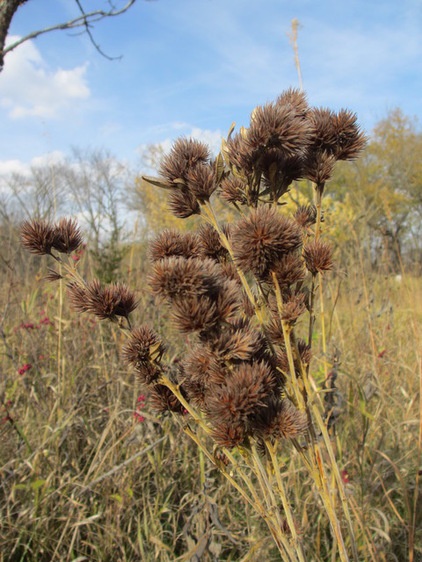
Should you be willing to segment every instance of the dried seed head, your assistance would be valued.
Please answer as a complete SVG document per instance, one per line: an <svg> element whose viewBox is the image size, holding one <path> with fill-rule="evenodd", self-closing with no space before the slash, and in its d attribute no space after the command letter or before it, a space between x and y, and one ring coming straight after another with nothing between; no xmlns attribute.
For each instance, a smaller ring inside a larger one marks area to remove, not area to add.
<svg viewBox="0 0 422 562"><path fill-rule="evenodd" d="M219 286L219 289L215 299L217 312L219 320L227 322L231 321L240 309L241 305L242 294L239 290L238 284L236 281L228 280L223 280Z"/></svg>
<svg viewBox="0 0 422 562"><path fill-rule="evenodd" d="M325 150L314 150L309 152L304 165L304 177L315 183L319 186L323 186L331 178L336 161L336 157Z"/></svg>
<svg viewBox="0 0 422 562"><path fill-rule="evenodd" d="M279 400L274 398L267 409L262 409L256 421L258 432L265 438L279 439L280 438L296 438L305 433L308 427L308 421L306 413L298 410L295 407L288 399Z"/></svg>
<svg viewBox="0 0 422 562"><path fill-rule="evenodd" d="M259 410L266 407L266 403L273 394L277 386L276 379L270 366L264 362L250 364L244 363L235 368L224 386L216 388L212 394L206 397L205 406L206 414L214 428L213 435L217 442L222 445L231 440L241 442L251 429L252 417L256 415Z"/></svg>
<svg viewBox="0 0 422 562"><path fill-rule="evenodd" d="M199 165L190 169L187 174L187 184L188 188L200 204L208 201L214 191L216 190L217 186L214 166L210 165Z"/></svg>
<svg viewBox="0 0 422 562"><path fill-rule="evenodd" d="M172 299L176 297L191 296L195 296L208 293L216 293L218 290L218 286L222 278L220 268L213 260L192 258L187 259L183 257L169 257L155 262L149 279L151 290L156 295L168 299Z"/></svg>
<svg viewBox="0 0 422 562"><path fill-rule="evenodd" d="M177 398L171 391L168 387L160 384L156 384L151 388L150 392L149 399L152 409L159 413L164 413L169 411L180 414L185 414L185 408Z"/></svg>
<svg viewBox="0 0 422 562"><path fill-rule="evenodd" d="M190 191L183 187L178 189L172 189L170 194L169 201L169 208L173 215L179 218L187 218L193 215L201 213L200 205L194 195Z"/></svg>
<svg viewBox="0 0 422 562"><path fill-rule="evenodd" d="M192 257L198 257L200 250L200 241L198 236L193 233L181 233L174 229L166 229L157 236L149 245L149 255L152 262L155 262L162 259L173 256L179 256L187 258Z"/></svg>
<svg viewBox="0 0 422 562"><path fill-rule="evenodd" d="M186 180L188 171L200 164L208 162L210 157L210 152L208 146L194 139L179 138L174 144L169 154L163 158L160 168L160 174L166 179L171 182L179 179Z"/></svg>
<svg viewBox="0 0 422 562"><path fill-rule="evenodd" d="M135 368L140 381L146 384L150 384L157 381L161 370L157 367L165 350L165 346L163 342L156 332L150 327L144 325L132 330L129 341L122 349L122 356L124 360Z"/></svg>
<svg viewBox="0 0 422 562"><path fill-rule="evenodd" d="M89 283L83 288L71 282L68 286L68 292L71 305L79 312L89 312L100 318L115 321L118 316L128 317L131 312L137 307L137 302L134 294L126 285L119 283L115 283L103 286L96 279Z"/></svg>
<svg viewBox="0 0 422 562"><path fill-rule="evenodd" d="M366 144L366 140L365 136L358 126L356 114L343 109L336 113L328 109L322 108L313 108L308 114L310 122L314 131L312 146L315 151L319 153L325 153L332 156L337 160L347 160L356 158Z"/></svg>
<svg viewBox="0 0 422 562"><path fill-rule="evenodd" d="M268 206L262 206L252 210L250 216L239 221L233 230L232 241L234 256L240 268L246 271L251 271L261 278L265 278L276 262L285 254L300 248L302 241L302 237L300 229L294 221L280 214L276 208Z"/></svg>
<svg viewBox="0 0 422 562"><path fill-rule="evenodd" d="M364 148L366 144L366 138L357 123L357 117L355 113L342 109L335 115L334 125L337 136L337 147L336 156L338 160L350 160L355 159Z"/></svg>
<svg viewBox="0 0 422 562"><path fill-rule="evenodd" d="M298 89L294 88L289 88L280 95L276 100L276 104L282 106L290 106L295 112L298 116L305 117L307 115L309 108L306 97L306 94L302 91Z"/></svg>
<svg viewBox="0 0 422 562"><path fill-rule="evenodd" d="M230 449L240 445L244 442L248 434L247 432L247 428L244 423L240 422L220 421L216 420L213 423L212 435L216 443L220 446Z"/></svg>
<svg viewBox="0 0 422 562"><path fill-rule="evenodd" d="M183 295L175 297L172 301L172 318L175 324L180 331L185 333L208 330L214 327L220 319L215 300L205 295L193 295L187 296Z"/></svg>
<svg viewBox="0 0 422 562"><path fill-rule="evenodd" d="M254 152L248 141L246 139L247 132L243 128L242 133L238 133L229 138L225 147L225 151L228 159L231 165L244 172L248 176L253 172L254 162Z"/></svg>
<svg viewBox="0 0 422 562"><path fill-rule="evenodd" d="M320 273L327 270L331 270L333 266L332 257L332 247L327 243L320 240L312 240L305 245L303 251L303 255L307 269L315 276L319 271Z"/></svg>
<svg viewBox="0 0 422 562"><path fill-rule="evenodd" d="M231 203L237 203L243 205L247 204L246 190L247 188L244 181L239 178L235 176L230 176L222 181L220 188L220 196L225 200Z"/></svg>
<svg viewBox="0 0 422 562"><path fill-rule="evenodd" d="M306 228L316 223L316 216L317 214L315 205L307 205L299 205L296 210L294 214L294 218L302 228Z"/></svg>
<svg viewBox="0 0 422 562"><path fill-rule="evenodd" d="M216 386L224 384L227 376L227 373L222 363L210 348L203 346L195 346L183 362L184 376L183 385L190 399L203 408L206 395Z"/></svg>
<svg viewBox="0 0 422 562"><path fill-rule="evenodd" d="M200 226L198 233L200 241L200 253L203 257L212 259L218 262L226 260L229 254L227 249L223 246L218 233L211 225L206 223ZM230 234L230 225L223 225L223 231L228 238Z"/></svg>
<svg viewBox="0 0 422 562"><path fill-rule="evenodd" d="M293 325L301 315L305 312L306 308L305 303L305 295L299 293L291 296L283 303L283 307L281 315L282 319L289 324Z"/></svg>
<svg viewBox="0 0 422 562"><path fill-rule="evenodd" d="M87 289L73 282L72 282L67 285L67 291L70 304L72 308L78 312L90 312L89 295Z"/></svg>
<svg viewBox="0 0 422 562"><path fill-rule="evenodd" d="M296 254L290 252L274 263L272 270L276 276L279 285L281 289L288 287L305 278L306 272L302 257ZM268 281L272 281L271 277Z"/></svg>
<svg viewBox="0 0 422 562"><path fill-rule="evenodd" d="M79 226L75 220L62 217L54 227L55 235L53 246L54 249L61 253L70 253L78 249L82 245L83 239Z"/></svg>
<svg viewBox="0 0 422 562"><path fill-rule="evenodd" d="M285 157L291 157L303 154L306 148L310 143L312 130L309 121L304 119L298 115L292 105L288 104L284 105L277 103L269 103L265 105L257 107L252 114L250 127L248 133L247 140L251 147L256 151L261 151L264 149L275 148L283 152ZM255 152L255 156L259 155Z"/></svg>
<svg viewBox="0 0 422 562"><path fill-rule="evenodd" d="M20 230L21 240L23 247L30 252L39 255L46 255L50 254L54 244L56 235L54 226L48 222L43 220L32 220L30 221L24 221L21 226Z"/></svg>
<svg viewBox="0 0 422 562"><path fill-rule="evenodd" d="M211 343L214 352L225 361L250 361L258 357L262 357L263 353L267 350L268 345L262 333L251 325L248 320L238 322L234 324L230 324L225 331L220 333L217 339Z"/></svg>

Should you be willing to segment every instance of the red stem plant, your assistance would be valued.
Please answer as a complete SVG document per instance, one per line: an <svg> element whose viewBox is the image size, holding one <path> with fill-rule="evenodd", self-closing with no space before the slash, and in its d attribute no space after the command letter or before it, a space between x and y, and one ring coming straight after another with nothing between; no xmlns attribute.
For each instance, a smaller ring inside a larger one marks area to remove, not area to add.
<svg viewBox="0 0 422 562"><path fill-rule="evenodd" d="M327 517L331 527L332 559L360 561L359 543L355 538L356 523L353 519L324 416L324 402L311 374L311 348L315 326L317 292L321 286L323 273L332 268L331 246L322 239L321 217L323 192L337 161L355 159L366 142L353 113L309 107L304 93L290 88L275 101L252 111L250 126L228 136L215 160L206 145L193 139L179 139L161 163L160 178L143 178L156 186L168 190L170 211L181 219L200 214L204 221L197 232L181 233L171 229L163 232L150 243L151 272L149 282L152 293L169 311L177 329L187 336L188 345L176 361L166 360L167 345L151 326L132 326L130 315L137 305L133 292L121 283L102 286L98 280L88 282L79 275L76 262L63 256L75 252L82 242L79 228L67 218L54 225L32 220L22 225L22 243L32 253L47 254L61 264L60 273L51 269L50 280L66 277L69 301L77 311L117 322L129 337L121 355L135 371L142 386L147 388L155 410L174 413L191 439L265 521L284 561L306 562L304 536L286 481L286 454L294 455L313 483L317 508ZM284 199L293 181L306 179L314 183L315 203L298 207L292 216L283 212ZM240 218L232 224L220 224L211 201L217 195L237 209ZM298 337L296 324L301 317L308 318L307 341Z"/></svg>

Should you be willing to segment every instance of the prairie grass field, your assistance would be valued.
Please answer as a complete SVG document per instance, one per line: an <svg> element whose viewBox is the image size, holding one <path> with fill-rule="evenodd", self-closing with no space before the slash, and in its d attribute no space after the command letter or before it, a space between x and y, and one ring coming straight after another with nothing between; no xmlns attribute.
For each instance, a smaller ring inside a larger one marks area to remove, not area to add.
<svg viewBox="0 0 422 562"><path fill-rule="evenodd" d="M1 369L0 374L0 562L109 561L276 561L281 559L264 524L183 431L184 419L155 415L149 407L149 393L141 391L134 377L118 356L124 339L116 326L69 310L63 282L46 283L47 260L25 254L13 230L3 237L0 296ZM324 314L327 348L325 356L316 334L311 373L317 387L322 389L327 369L336 368L339 393L337 418L331 437L352 513L361 560L392 561L422 560L421 429L421 362L422 278L405 272L401 277L374 272L355 257L349 259L347 270L328 273L324 287ZM283 476L301 532L307 561L331 561L332 541L326 520L321 516L318 498L294 451L286 445L280 454L286 467ZM140 303L133 316L140 322L149 322L171 337L177 357L179 340L165 316L160 316L146 288L147 262L145 248L141 245L132 247L122 264L119 277L135 290ZM89 276L92 265L88 251L81 259L80 269Z"/></svg>

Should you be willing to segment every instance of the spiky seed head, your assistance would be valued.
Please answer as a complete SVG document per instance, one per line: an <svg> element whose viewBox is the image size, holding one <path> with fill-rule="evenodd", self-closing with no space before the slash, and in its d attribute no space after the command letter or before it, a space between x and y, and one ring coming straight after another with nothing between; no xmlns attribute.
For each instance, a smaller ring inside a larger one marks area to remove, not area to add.
<svg viewBox="0 0 422 562"><path fill-rule="evenodd" d="M182 233L174 229L165 229L152 240L149 246L149 256L152 262L155 262L168 257L175 256L179 256L187 258L192 257L198 257L200 250L200 241L198 236L193 233Z"/></svg>
<svg viewBox="0 0 422 562"><path fill-rule="evenodd" d="M55 236L53 246L54 249L61 253L70 253L78 249L83 244L83 238L80 229L76 220L69 218L61 218L54 226Z"/></svg>
<svg viewBox="0 0 422 562"><path fill-rule="evenodd" d="M95 279L84 287L80 286L75 283L69 283L68 288L69 300L74 309L80 312L87 312L93 314L101 319L116 320L118 316L127 317L136 308L138 303L134 294L127 286L121 283L113 283L108 285L102 286L99 280Z"/></svg>
<svg viewBox="0 0 422 562"><path fill-rule="evenodd" d="M232 242L234 255L239 267L245 271L251 271L261 278L265 278L276 262L284 255L299 248L302 242L302 235L299 227L292 219L280 214L276 208L268 206L262 206L252 210L248 217L241 219L233 229Z"/></svg>
<svg viewBox="0 0 422 562"><path fill-rule="evenodd" d="M214 166L210 165L199 165L190 169L187 174L187 187L200 204L208 200L217 188Z"/></svg>
<svg viewBox="0 0 422 562"><path fill-rule="evenodd" d="M170 194L168 203L170 212L178 218L187 218L193 215L197 214L201 214L200 206L197 200L193 194L186 188L183 187L179 189L172 189Z"/></svg>
<svg viewBox="0 0 422 562"><path fill-rule="evenodd" d="M179 138L174 144L169 154L163 158L160 168L160 175L171 182L180 179L186 180L189 171L197 166L208 162L210 157L210 151L208 146L201 142L194 139Z"/></svg>
<svg viewBox="0 0 422 562"><path fill-rule="evenodd" d="M170 411L176 413L181 414L185 414L185 408L177 398L171 391L168 387L161 384L156 384L150 389L149 400L152 409L159 413L165 413Z"/></svg>
<svg viewBox="0 0 422 562"><path fill-rule="evenodd" d="M231 203L237 203L241 205L247 204L246 191L247 187L244 181L239 178L235 176L231 175L222 181L220 187L220 194L221 198Z"/></svg>
<svg viewBox="0 0 422 562"><path fill-rule="evenodd" d="M207 223L201 225L198 231L198 234L200 242L200 252L201 256L212 259L218 262L227 260L229 253L222 243L219 234L213 226ZM223 231L228 238L230 235L230 225L223 225L222 227Z"/></svg>
<svg viewBox="0 0 422 562"><path fill-rule="evenodd" d="M303 255L307 269L314 275L321 273L324 271L331 270L333 266L332 255L332 249L331 245L324 241L317 239L309 242L304 246Z"/></svg>
<svg viewBox="0 0 422 562"><path fill-rule="evenodd" d="M50 255L54 244L56 235L54 226L49 222L42 220L27 220L22 223L20 229L21 241L24 248L30 252L39 255Z"/></svg>
<svg viewBox="0 0 422 562"><path fill-rule="evenodd" d="M149 363L153 362L157 363L161 361L161 357L165 351L165 346L159 335L150 327L146 325L143 325L132 329L128 343L126 343L122 350L122 355L125 361L135 367L140 363Z"/></svg>
<svg viewBox="0 0 422 562"><path fill-rule="evenodd" d="M317 214L315 205L310 204L305 205L299 205L296 210L294 214L294 218L299 225L303 228L306 228L316 223L316 218Z"/></svg>

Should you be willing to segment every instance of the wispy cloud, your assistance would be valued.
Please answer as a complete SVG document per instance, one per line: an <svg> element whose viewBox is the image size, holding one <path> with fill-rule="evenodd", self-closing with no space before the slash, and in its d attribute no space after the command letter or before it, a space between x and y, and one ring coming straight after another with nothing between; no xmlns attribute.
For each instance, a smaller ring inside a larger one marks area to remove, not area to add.
<svg viewBox="0 0 422 562"><path fill-rule="evenodd" d="M53 69L49 67L32 41L28 41L7 55L7 63L0 77L0 106L4 107L11 118L16 119L32 116L47 118L54 118L67 109L76 101L88 98L90 93L86 78L87 64L70 69L57 68ZM11 36L8 41L13 42L17 37Z"/></svg>

